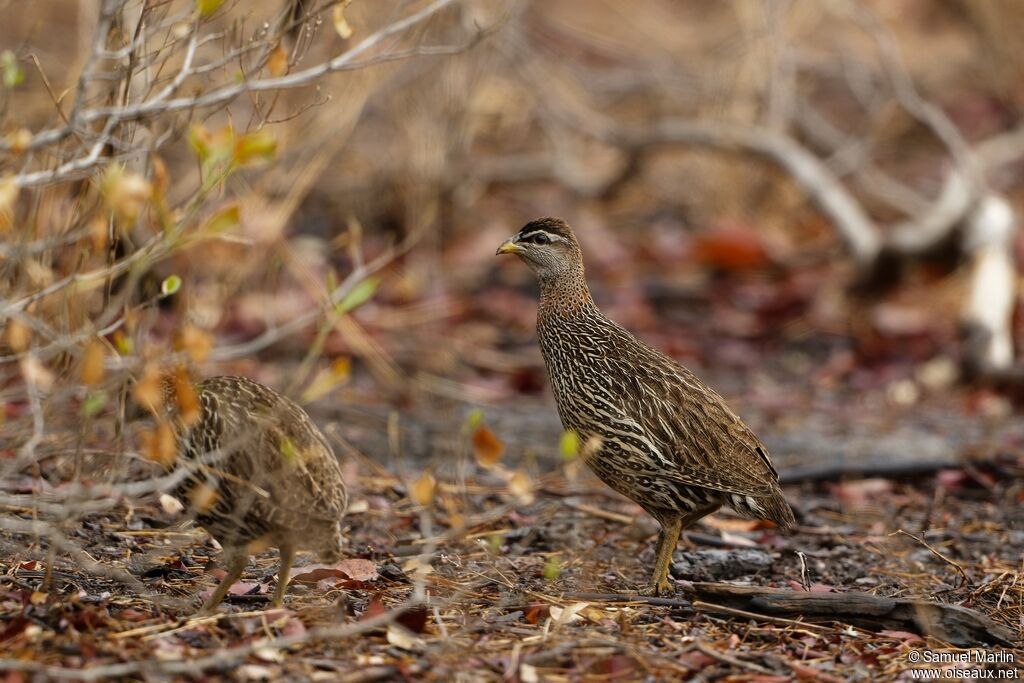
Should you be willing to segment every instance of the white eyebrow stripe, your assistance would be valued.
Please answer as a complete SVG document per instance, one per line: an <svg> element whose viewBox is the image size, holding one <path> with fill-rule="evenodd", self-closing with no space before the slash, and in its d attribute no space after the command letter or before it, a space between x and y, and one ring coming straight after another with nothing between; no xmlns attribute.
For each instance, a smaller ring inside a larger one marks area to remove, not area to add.
<svg viewBox="0 0 1024 683"><path fill-rule="evenodd" d="M554 233L549 232L543 229L538 228L524 234L520 234L518 237L519 240L524 240L537 234L543 233L553 241L567 242L567 240L563 237Z"/></svg>

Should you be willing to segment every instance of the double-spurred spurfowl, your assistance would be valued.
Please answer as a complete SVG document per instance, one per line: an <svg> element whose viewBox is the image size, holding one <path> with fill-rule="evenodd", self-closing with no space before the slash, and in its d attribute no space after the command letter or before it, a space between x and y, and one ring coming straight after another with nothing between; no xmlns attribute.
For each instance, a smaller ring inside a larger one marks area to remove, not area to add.
<svg viewBox="0 0 1024 683"><path fill-rule="evenodd" d="M671 589L667 574L681 531L725 504L744 517L767 519L784 528L794 524L794 516L779 487L778 477L764 445L714 391L683 366L641 341L602 314L589 294L580 246L570 226L556 217L531 221L498 248L497 254L517 254L537 276L541 290L537 321L537 333L562 424L577 435L587 464L608 486L638 503L661 524L652 579L644 592L657 595Z"/></svg>

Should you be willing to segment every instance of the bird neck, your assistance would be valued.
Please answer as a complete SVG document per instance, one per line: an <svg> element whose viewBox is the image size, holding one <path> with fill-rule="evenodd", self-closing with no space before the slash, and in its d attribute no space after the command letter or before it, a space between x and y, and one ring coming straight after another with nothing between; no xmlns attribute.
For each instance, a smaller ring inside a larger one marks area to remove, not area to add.
<svg viewBox="0 0 1024 683"><path fill-rule="evenodd" d="M596 311L596 306L590 294L582 267L568 273L564 273L555 278L548 279L543 277L540 281L541 293L538 313L542 318L551 315L558 315L565 316L592 313Z"/></svg>

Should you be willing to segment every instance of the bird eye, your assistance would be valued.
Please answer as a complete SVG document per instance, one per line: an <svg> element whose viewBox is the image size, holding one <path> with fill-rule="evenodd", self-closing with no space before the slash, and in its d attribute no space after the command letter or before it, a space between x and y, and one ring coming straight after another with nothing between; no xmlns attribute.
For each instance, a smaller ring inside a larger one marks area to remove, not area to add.
<svg viewBox="0 0 1024 683"><path fill-rule="evenodd" d="M538 233L533 237L531 241L538 245L547 244L552 240L545 234L543 233Z"/></svg>

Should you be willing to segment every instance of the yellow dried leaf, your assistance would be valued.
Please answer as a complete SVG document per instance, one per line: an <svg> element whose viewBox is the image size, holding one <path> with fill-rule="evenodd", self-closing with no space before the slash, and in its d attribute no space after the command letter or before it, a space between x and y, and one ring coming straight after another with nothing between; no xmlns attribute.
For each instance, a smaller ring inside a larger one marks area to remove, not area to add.
<svg viewBox="0 0 1024 683"><path fill-rule="evenodd" d="M244 134L235 138L233 149L233 161L241 166L254 162L271 160L276 153L277 144L270 131L266 128Z"/></svg>
<svg viewBox="0 0 1024 683"><path fill-rule="evenodd" d="M89 229L90 243L95 254L104 254L109 243L109 225L106 217L101 215L96 215L89 223Z"/></svg>
<svg viewBox="0 0 1024 683"><path fill-rule="evenodd" d="M140 431L140 437L142 444L142 453L150 460L168 468L173 465L177 455L176 440L172 429L167 422L160 422L154 430L147 429Z"/></svg>
<svg viewBox="0 0 1024 683"><path fill-rule="evenodd" d="M204 161L212 155L214 143L214 136L205 126L199 123L195 123L189 128L188 139L190 145L200 161Z"/></svg>
<svg viewBox="0 0 1024 683"><path fill-rule="evenodd" d="M207 219L200 230L203 234L212 235L222 233L232 229L238 226L240 222L240 208L237 202L232 203L219 209Z"/></svg>
<svg viewBox="0 0 1024 683"><path fill-rule="evenodd" d="M509 491L521 504L526 505L533 503L535 499L533 482L530 476L522 470L518 470L512 476L509 481Z"/></svg>
<svg viewBox="0 0 1024 683"><path fill-rule="evenodd" d="M142 377L135 384L132 391L133 397L138 404L149 410L155 415L159 414L163 405L162 375L159 369L155 365L149 364L144 368Z"/></svg>
<svg viewBox="0 0 1024 683"><path fill-rule="evenodd" d="M13 226L16 205L20 192L20 188L16 185L12 179L0 180L0 234L4 234L9 232Z"/></svg>
<svg viewBox="0 0 1024 683"><path fill-rule="evenodd" d="M351 358L347 356L342 356L333 360L331 366L330 370L332 374L339 382L348 380L351 375Z"/></svg>
<svg viewBox="0 0 1024 683"><path fill-rule="evenodd" d="M153 155L151 164L152 168L152 185L154 192L154 196L161 197L164 195L169 184L169 178L166 165L161 158Z"/></svg>
<svg viewBox="0 0 1024 683"><path fill-rule="evenodd" d="M168 514L176 515L182 512L184 508L180 501L176 498L166 493L160 493L158 500L163 510Z"/></svg>
<svg viewBox="0 0 1024 683"><path fill-rule="evenodd" d="M275 77L285 75L288 70L288 56L286 51L283 46L279 45L270 53L267 63L270 74Z"/></svg>
<svg viewBox="0 0 1024 683"><path fill-rule="evenodd" d="M178 414L182 421L187 425L192 425L200 418L201 410L198 396L185 368L179 368L173 376L175 402Z"/></svg>
<svg viewBox="0 0 1024 683"><path fill-rule="evenodd" d="M189 493L189 501L192 508L196 511L201 513L213 507L219 498L217 490L204 483L200 482L191 489Z"/></svg>
<svg viewBox="0 0 1024 683"><path fill-rule="evenodd" d="M489 468L493 467L500 461L505 449L504 445L496 436L492 431L485 426L482 425L477 427L473 434L472 440L474 453L476 460L482 467Z"/></svg>
<svg viewBox="0 0 1024 683"><path fill-rule="evenodd" d="M14 352L19 353L25 351L28 347L31 340L32 333L30 328L20 320L16 318L9 318L6 327L6 332L5 336L8 345Z"/></svg>
<svg viewBox="0 0 1024 683"><path fill-rule="evenodd" d="M585 462L598 453L601 449L603 445L603 440L601 436L597 435L593 435L583 444L579 451L581 459Z"/></svg>
<svg viewBox="0 0 1024 683"><path fill-rule="evenodd" d="M349 4L351 0L348 2L343 2L335 6L332 15L333 24L336 31L341 38L346 39L350 38L355 33L345 18L344 11L345 7Z"/></svg>
<svg viewBox="0 0 1024 683"><path fill-rule="evenodd" d="M307 403L317 400L348 380L351 374L351 359L347 357L341 357L332 362L331 366L319 372L302 395L302 402Z"/></svg>
<svg viewBox="0 0 1024 683"><path fill-rule="evenodd" d="M29 129L21 128L10 133L8 137L11 150L14 154L19 155L25 152L28 148L32 141L33 135Z"/></svg>
<svg viewBox="0 0 1024 683"><path fill-rule="evenodd" d="M175 341L175 349L181 351L185 351L194 362L199 363L205 359L215 344L211 335L205 331L193 325L189 324L184 326L178 335Z"/></svg>
<svg viewBox="0 0 1024 683"><path fill-rule="evenodd" d="M20 359L20 368L25 381L43 391L47 391L52 388L55 378L53 372L47 368L33 355L27 355Z"/></svg>
<svg viewBox="0 0 1024 683"><path fill-rule="evenodd" d="M101 382L105 374L105 368L104 364L105 356L105 349L103 343L94 338L87 346L83 358L80 371L80 378L83 384L87 386L94 386Z"/></svg>
<svg viewBox="0 0 1024 683"><path fill-rule="evenodd" d="M410 486L410 496L413 501L422 506L428 506L433 502L436 490L437 484L436 480L431 473L426 472Z"/></svg>
<svg viewBox="0 0 1024 683"><path fill-rule="evenodd" d="M426 647L424 641L416 636L410 631L402 625L395 623L389 623L385 632L388 643L402 650L414 652L423 652Z"/></svg>
<svg viewBox="0 0 1024 683"><path fill-rule="evenodd" d="M152 196L153 192L152 185L144 178L137 174L126 172L122 167L115 165L108 170L102 183L101 188L107 205L122 221L131 222L137 218Z"/></svg>

